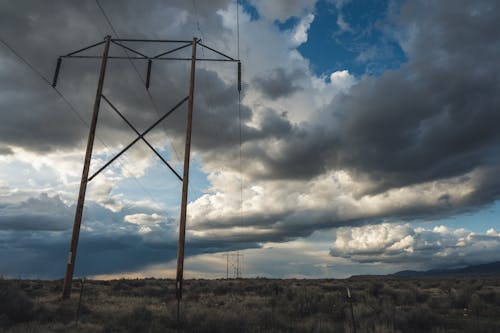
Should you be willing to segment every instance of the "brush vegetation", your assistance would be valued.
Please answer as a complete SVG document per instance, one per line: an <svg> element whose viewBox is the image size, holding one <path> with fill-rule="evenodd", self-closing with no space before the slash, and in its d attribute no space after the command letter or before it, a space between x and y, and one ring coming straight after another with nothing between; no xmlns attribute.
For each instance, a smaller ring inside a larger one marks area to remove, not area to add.
<svg viewBox="0 0 500 333"><path fill-rule="evenodd" d="M189 280L185 281L179 328L176 317L175 282L171 280L151 279L100 281L89 280L85 281L80 303L81 282L77 279L73 284L72 299L61 301L62 281L17 280L0 279L0 331L9 332L218 332L353 332L350 299L357 332L500 332L500 277L451 278L356 277L344 280L279 280L259 278L255 279L219 280ZM346 286L350 288L352 299L347 298Z"/></svg>

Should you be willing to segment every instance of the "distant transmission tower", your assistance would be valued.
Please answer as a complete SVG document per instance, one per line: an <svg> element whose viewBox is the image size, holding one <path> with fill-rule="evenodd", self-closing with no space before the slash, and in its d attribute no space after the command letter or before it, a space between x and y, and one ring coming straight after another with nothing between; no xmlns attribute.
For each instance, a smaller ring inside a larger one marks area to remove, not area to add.
<svg viewBox="0 0 500 333"><path fill-rule="evenodd" d="M236 253L226 253L222 255L222 256L226 258L226 279L229 279L229 267L230 265L233 271L233 278L237 278L237 279L242 277L242 261L239 260L245 256L243 255L238 252Z"/></svg>
<svg viewBox="0 0 500 333"><path fill-rule="evenodd" d="M195 38L191 41L187 40L139 39L115 39L107 35L103 41L91 45L59 57L57 63L53 79L52 86L56 86L63 59L73 58L84 59L101 59L100 71L88 138L86 151L77 205L75 214L71 242L66 267L62 298L66 299L70 297L73 276L85 198L87 184L101 172L138 141L143 141L175 175L182 183L182 192L179 231L177 262L176 287L177 309L177 317L179 318L180 301L182 297L186 220L190 158L192 123L194 101L195 73L196 61L236 62L238 66L238 92L241 93L241 62L202 43L200 39ZM174 106L143 132L139 132L132 124L103 93L104 82L107 64L109 59L118 60L142 60L147 61L146 90L149 86L153 61L171 60L176 61L191 61L189 92L187 96L183 98ZM89 172L100 105L102 98L138 136L89 178ZM186 126L185 148L182 178L174 169L145 138L148 133L187 101L188 103ZM130 45L137 45L137 43L148 44L159 44L174 45L174 47L154 56L147 55L134 49ZM109 51L112 44L133 53L133 55L121 56L110 56ZM219 58L197 58L196 53L198 45L216 54ZM105 45L101 56L83 55L81 53L101 45ZM173 57L174 53L189 47L193 48L191 57Z"/></svg>
<svg viewBox="0 0 500 333"><path fill-rule="evenodd" d="M238 279L242 277L242 269L240 264L242 264L242 260L240 263L240 258L243 258L244 256L244 255L237 252L235 256L236 256L236 278Z"/></svg>
<svg viewBox="0 0 500 333"><path fill-rule="evenodd" d="M232 254L227 253L222 255L225 257L226 257L226 279L229 279L229 259L231 255Z"/></svg>

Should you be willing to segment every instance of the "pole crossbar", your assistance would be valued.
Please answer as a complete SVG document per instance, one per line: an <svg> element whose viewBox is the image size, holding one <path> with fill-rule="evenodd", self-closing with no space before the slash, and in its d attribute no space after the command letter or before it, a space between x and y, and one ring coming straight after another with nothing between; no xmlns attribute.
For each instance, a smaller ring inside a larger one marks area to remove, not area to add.
<svg viewBox="0 0 500 333"><path fill-rule="evenodd" d="M184 45L168 51L164 52L153 57L152 59L156 59L160 57L177 51L185 48L191 46L192 43L191 42L189 43Z"/></svg>
<svg viewBox="0 0 500 333"><path fill-rule="evenodd" d="M192 41L188 40L177 40L157 39L129 39L117 38L113 38L115 39L111 39L111 41L126 42L145 42L164 43L192 43Z"/></svg>
<svg viewBox="0 0 500 333"><path fill-rule="evenodd" d="M177 177L182 182L182 178L175 170L163 157L141 134L131 123L111 102L105 95L102 95L103 98L112 109L119 115L121 119L125 121L127 124L142 140L162 161Z"/></svg>
<svg viewBox="0 0 500 333"><path fill-rule="evenodd" d="M128 145L124 148L116 155L109 161L105 164L90 177L86 181L89 182L97 176L101 172L118 158L138 141L142 139L148 133L162 121L171 114L177 109L185 102L190 98L187 96L165 114L147 129L143 132L139 134L139 136L135 139ZM174 171L175 174L182 180L178 174Z"/></svg>
<svg viewBox="0 0 500 333"><path fill-rule="evenodd" d="M200 42L201 43L197 43L204 48L205 48L218 54L232 61L238 61L233 58L225 54L210 47Z"/></svg>
<svg viewBox="0 0 500 333"><path fill-rule="evenodd" d="M164 57L154 58L156 57L151 58L139 56L108 56L108 59L120 59L124 60L129 59L136 60L174 60L187 61L191 61L192 59L188 57ZM202 61L225 62L239 62L239 60L231 58L231 59L204 58L203 58L197 58L196 61ZM90 59L101 59L101 56L80 56L61 56L61 58L69 58Z"/></svg>
<svg viewBox="0 0 500 333"><path fill-rule="evenodd" d="M141 56L145 59L148 59L149 57L140 52L137 51L133 49L118 42L114 41L112 41L113 43L114 44L119 46L123 48L132 52Z"/></svg>
<svg viewBox="0 0 500 333"><path fill-rule="evenodd" d="M107 42L106 41L102 41L97 43L96 43L86 47L80 49L67 54L66 56L71 56L75 54L79 53L92 48L103 44Z"/></svg>

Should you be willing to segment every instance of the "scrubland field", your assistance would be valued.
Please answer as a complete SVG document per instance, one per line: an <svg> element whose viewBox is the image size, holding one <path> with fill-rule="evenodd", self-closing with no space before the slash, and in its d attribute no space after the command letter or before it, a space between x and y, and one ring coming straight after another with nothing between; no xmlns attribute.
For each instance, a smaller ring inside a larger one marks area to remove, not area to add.
<svg viewBox="0 0 500 333"><path fill-rule="evenodd" d="M261 279L216 280L186 280L181 312L181 320L178 325L176 318L175 284L173 280L150 279L102 281L86 280L80 300L81 282L77 279L73 284L73 292L70 300L62 301L60 297L62 281L12 280L0 279L0 332L7 332L475 332L500 332L500 277L407 278L385 277L356 277L344 280L283 280ZM346 287L350 288L352 299L347 298Z"/></svg>

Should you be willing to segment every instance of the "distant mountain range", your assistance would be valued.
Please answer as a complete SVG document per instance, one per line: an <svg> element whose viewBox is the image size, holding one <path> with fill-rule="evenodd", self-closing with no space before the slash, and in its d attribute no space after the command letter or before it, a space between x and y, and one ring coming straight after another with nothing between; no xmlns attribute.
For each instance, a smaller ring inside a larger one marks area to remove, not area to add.
<svg viewBox="0 0 500 333"><path fill-rule="evenodd" d="M420 271L406 270L397 272L391 275L395 276L404 277L409 277L416 276L414 277L429 276L453 276L458 275L475 276L496 275L500 275L500 261L496 262L485 264L466 266L466 267L455 269L436 269L424 271Z"/></svg>

